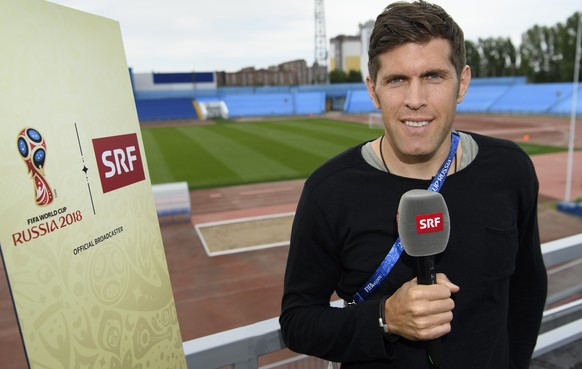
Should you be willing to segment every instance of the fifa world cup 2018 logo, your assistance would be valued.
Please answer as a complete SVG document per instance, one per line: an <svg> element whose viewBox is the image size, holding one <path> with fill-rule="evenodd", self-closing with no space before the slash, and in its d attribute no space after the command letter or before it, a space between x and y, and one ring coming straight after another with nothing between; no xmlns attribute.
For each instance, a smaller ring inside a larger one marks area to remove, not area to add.
<svg viewBox="0 0 582 369"><path fill-rule="evenodd" d="M36 129L30 128L25 128L18 134L17 144L18 150L27 167L28 171L33 181L36 203L39 206L46 206L53 202L53 194L46 179L44 170L46 157L46 142L42 136Z"/></svg>

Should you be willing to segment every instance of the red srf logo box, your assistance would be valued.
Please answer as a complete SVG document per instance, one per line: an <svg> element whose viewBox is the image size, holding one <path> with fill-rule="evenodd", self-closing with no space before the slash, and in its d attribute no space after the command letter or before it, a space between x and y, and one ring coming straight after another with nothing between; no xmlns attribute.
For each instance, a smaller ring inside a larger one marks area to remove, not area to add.
<svg viewBox="0 0 582 369"><path fill-rule="evenodd" d="M114 136L92 139L100 178L103 191L105 193L121 188L145 179L142 159L136 133Z"/></svg>
<svg viewBox="0 0 582 369"><path fill-rule="evenodd" d="M416 223L417 233L419 234L435 232L443 231L444 227L443 222L443 217L442 212L438 212L440 213L417 215L416 218Z"/></svg>

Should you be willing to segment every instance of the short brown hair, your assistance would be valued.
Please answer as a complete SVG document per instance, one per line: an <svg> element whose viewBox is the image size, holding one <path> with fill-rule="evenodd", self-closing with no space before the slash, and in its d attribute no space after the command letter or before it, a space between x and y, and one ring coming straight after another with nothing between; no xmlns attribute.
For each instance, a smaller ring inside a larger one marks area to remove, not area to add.
<svg viewBox="0 0 582 369"><path fill-rule="evenodd" d="M369 73L373 83L375 83L380 64L379 55L385 52L390 51L406 43L424 44L435 38L443 38L450 42L452 49L450 58L459 77L466 64L466 55L463 31L453 19L440 6L420 0L412 3L398 2L388 5L377 18L371 35L368 54L369 58L368 65Z"/></svg>

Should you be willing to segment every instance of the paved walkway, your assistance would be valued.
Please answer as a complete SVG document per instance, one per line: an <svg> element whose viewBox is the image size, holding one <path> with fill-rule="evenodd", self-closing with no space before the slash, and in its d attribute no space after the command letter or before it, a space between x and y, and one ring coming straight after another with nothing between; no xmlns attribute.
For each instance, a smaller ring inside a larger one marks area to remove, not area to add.
<svg viewBox="0 0 582 369"><path fill-rule="evenodd" d="M568 161L568 153L553 154L539 155L532 157L540 182L540 196L563 201L566 195L566 184ZM582 199L582 152L575 152L573 155L571 190L570 200Z"/></svg>

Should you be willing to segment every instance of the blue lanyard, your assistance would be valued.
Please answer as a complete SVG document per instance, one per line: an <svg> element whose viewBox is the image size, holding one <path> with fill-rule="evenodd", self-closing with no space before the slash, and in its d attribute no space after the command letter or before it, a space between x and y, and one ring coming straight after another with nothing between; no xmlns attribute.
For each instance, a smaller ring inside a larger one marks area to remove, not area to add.
<svg viewBox="0 0 582 369"><path fill-rule="evenodd" d="M376 271L366 283L353 297L355 302L358 303L364 301L380 284L386 277L395 265L402 253L404 249L399 236L385 258ZM452 139L449 153L433 180L428 189L430 191L439 192L447 176L450 167L454 159L460 138L457 133L452 133Z"/></svg>

